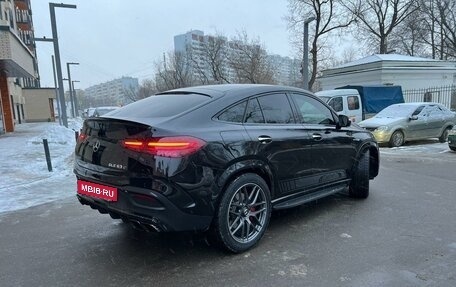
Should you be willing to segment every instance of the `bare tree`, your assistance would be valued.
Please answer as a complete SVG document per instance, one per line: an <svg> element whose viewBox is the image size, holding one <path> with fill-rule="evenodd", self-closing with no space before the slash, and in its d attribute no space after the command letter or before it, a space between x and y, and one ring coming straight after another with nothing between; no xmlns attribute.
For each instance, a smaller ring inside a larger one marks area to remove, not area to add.
<svg viewBox="0 0 456 287"><path fill-rule="evenodd" d="M355 17L341 6L341 0L288 0L288 7L289 13L286 19L290 30L292 30L295 38L294 44L302 53L303 41L302 43L303 22L310 17L315 17L315 25L311 25L313 34L311 48L310 52L311 56L311 75L309 81L309 87L313 87L316 78L319 71L321 59L320 55L329 53L324 48L325 37L332 32L349 27L354 21Z"/></svg>
<svg viewBox="0 0 456 287"><path fill-rule="evenodd" d="M344 1L344 5L351 13L355 15L359 28L362 33L355 34L366 41L369 45L376 45L378 53L383 54L389 53L388 40L396 27L400 24L418 9L417 0L350 0Z"/></svg>
<svg viewBox="0 0 456 287"><path fill-rule="evenodd" d="M433 59L438 59L442 60L449 59L454 59L456 56L455 42L456 16L456 1L452 0L419 0L419 5L422 17L424 18L423 25L426 32L423 36L422 40L427 47Z"/></svg>
<svg viewBox="0 0 456 287"><path fill-rule="evenodd" d="M187 53L193 69L195 69L197 76L202 84L215 84L230 83L227 57L228 59L228 43L226 37L220 34L213 36L206 36L202 42L198 53L195 53L189 46Z"/></svg>
<svg viewBox="0 0 456 287"><path fill-rule="evenodd" d="M420 7L417 7L412 14L408 17L392 31L390 39L391 46L399 53L411 56L429 56L429 45L426 43L431 36L427 23L427 16Z"/></svg>
<svg viewBox="0 0 456 287"><path fill-rule="evenodd" d="M436 1L438 12L439 10L439 17L436 22L440 25L441 29L440 33L441 33L440 59L452 59L456 58L456 1L452 0L442 0Z"/></svg>
<svg viewBox="0 0 456 287"><path fill-rule="evenodd" d="M434 3L436 0L419 0L419 11L423 14L421 14L424 18L423 23L424 29L428 31L428 33L424 35L422 39L423 41L431 52L431 57L436 60L437 54L437 45L436 47L438 41L437 36L437 27L438 25L436 19L438 18Z"/></svg>
<svg viewBox="0 0 456 287"><path fill-rule="evenodd" d="M258 83L271 84L275 83L274 76L274 70L270 62L269 62L267 53L263 46L258 39L256 40L250 40L245 32L241 32L234 38L230 44L229 65L235 75L236 83Z"/></svg>
<svg viewBox="0 0 456 287"><path fill-rule="evenodd" d="M184 53L178 52L170 52L167 57L165 56L162 62L156 63L156 87L158 91L161 91L191 86L195 83L194 82L192 71L189 61Z"/></svg>
<svg viewBox="0 0 456 287"><path fill-rule="evenodd" d="M358 53L357 48L352 45L349 46L344 48L343 49L341 55L338 57L332 57L330 60L330 67L334 67L345 64L351 62L355 60L359 57Z"/></svg>
<svg viewBox="0 0 456 287"><path fill-rule="evenodd" d="M129 87L124 89L124 93L128 100L132 102L134 102L148 97L156 93L157 91L155 83L152 79L144 79L138 87Z"/></svg>

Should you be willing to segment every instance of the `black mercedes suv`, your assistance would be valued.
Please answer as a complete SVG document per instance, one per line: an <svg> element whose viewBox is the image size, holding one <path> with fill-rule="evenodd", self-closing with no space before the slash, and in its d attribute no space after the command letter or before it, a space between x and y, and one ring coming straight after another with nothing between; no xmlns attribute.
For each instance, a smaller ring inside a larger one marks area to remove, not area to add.
<svg viewBox="0 0 456 287"><path fill-rule="evenodd" d="M369 194L369 181L379 174L379 153L377 144L370 133L350 123L346 116L339 116L324 103L307 91L289 87L265 85L217 85L179 89L161 93L131 104L100 117L85 120L76 146L74 171L77 177L77 198L82 203L145 231L210 231L221 245L233 252L242 252L257 244L267 228L272 210L294 207L347 189L350 196L365 199Z"/></svg>

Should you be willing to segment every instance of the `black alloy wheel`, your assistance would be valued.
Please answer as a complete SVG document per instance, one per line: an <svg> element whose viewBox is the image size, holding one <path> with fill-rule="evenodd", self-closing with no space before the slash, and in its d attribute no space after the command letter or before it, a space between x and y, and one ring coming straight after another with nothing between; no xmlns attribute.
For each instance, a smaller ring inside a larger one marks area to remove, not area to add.
<svg viewBox="0 0 456 287"><path fill-rule="evenodd" d="M228 185L222 197L214 224L214 231L217 239L225 248L234 253L239 253L251 248L258 243L268 226L271 212L271 205L269 188L264 180L256 174L248 173L238 177Z"/></svg>

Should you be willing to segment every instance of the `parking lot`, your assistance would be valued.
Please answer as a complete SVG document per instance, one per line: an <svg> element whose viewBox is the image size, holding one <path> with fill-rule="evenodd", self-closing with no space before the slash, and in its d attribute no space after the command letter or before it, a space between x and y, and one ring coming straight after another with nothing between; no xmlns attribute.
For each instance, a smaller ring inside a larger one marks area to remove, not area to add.
<svg viewBox="0 0 456 287"><path fill-rule="evenodd" d="M290 210L274 213L267 233L258 246L249 252L238 255L228 254L211 245L203 234L142 234L117 221L81 205L72 197L18 211L0 214L0 280L4 286L238 286L456 286L456 231L454 224L456 202L455 187L456 154L449 151L446 145L430 141L393 149L381 148L381 169L379 177L371 182L371 196L366 200L354 200L340 194Z"/></svg>

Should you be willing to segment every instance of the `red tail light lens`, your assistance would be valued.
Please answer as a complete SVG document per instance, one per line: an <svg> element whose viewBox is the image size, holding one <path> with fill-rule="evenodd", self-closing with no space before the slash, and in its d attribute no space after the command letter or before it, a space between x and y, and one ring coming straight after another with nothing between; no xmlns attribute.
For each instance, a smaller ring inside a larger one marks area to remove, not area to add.
<svg viewBox="0 0 456 287"><path fill-rule="evenodd" d="M88 136L85 134L81 132L80 132L78 137L77 142L80 143L84 141Z"/></svg>
<svg viewBox="0 0 456 287"><path fill-rule="evenodd" d="M132 139L123 140L122 144L125 148L136 151L149 153L153 155L167 157L183 157L194 153L202 148L206 144L203 140L193 137L184 136L180 137L173 137L153 138L144 140Z"/></svg>

